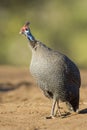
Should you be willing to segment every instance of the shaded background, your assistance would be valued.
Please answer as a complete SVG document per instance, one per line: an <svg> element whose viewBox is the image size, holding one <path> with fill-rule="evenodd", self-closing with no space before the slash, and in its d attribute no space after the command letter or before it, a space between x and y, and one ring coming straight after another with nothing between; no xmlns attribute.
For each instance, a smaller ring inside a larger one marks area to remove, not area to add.
<svg viewBox="0 0 87 130"><path fill-rule="evenodd" d="M87 0L0 0L0 130L43 130L51 130L62 129L71 130L69 129L78 130L76 129L83 130L87 130L87 79L86 81L87 74L87 70L82 69L80 70L81 74L81 79L80 100L80 114L73 114L67 118L65 118L62 120L59 118L52 120L48 120L50 121L45 120L45 116L49 114L52 103L42 94L34 79L32 77L28 70L29 65L31 56L31 52L28 46L28 42L26 38L19 34L20 29L28 19L30 22L31 31L35 38L43 42L48 46L56 50L58 50L64 53L68 56L73 60L74 60L77 65L82 68L87 68L87 50L86 52L87 44ZM67 112L66 108L60 101L60 106L64 108L60 110L66 112Z"/></svg>
<svg viewBox="0 0 87 130"><path fill-rule="evenodd" d="M87 66L87 0L36 0L0 0L0 64L22 66L26 66L30 63L31 53L31 52L28 47L27 41L24 36L19 35L20 28L22 27L25 22L29 20L31 24L31 30L33 34L36 38L37 39L43 42L50 47L56 50L58 50L64 53L77 63L79 67L81 67L86 68Z"/></svg>

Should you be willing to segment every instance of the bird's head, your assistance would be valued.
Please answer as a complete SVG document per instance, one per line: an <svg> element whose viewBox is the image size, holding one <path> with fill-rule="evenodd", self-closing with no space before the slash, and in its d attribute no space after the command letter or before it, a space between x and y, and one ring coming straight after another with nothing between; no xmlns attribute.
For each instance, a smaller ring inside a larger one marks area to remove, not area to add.
<svg viewBox="0 0 87 130"><path fill-rule="evenodd" d="M30 23L28 22L21 28L20 33L20 34L24 34L26 37L27 35L30 31L29 26Z"/></svg>
<svg viewBox="0 0 87 130"><path fill-rule="evenodd" d="M28 39L30 42L36 42L35 38L34 37L31 33L29 26L30 23L28 22L21 28L20 33L20 34L24 34Z"/></svg>

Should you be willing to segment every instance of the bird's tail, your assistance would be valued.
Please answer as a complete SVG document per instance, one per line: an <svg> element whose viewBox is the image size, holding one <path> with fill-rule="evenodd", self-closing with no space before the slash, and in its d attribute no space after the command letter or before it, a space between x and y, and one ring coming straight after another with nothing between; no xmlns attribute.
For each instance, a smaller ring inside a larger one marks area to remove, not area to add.
<svg viewBox="0 0 87 130"><path fill-rule="evenodd" d="M69 110L71 111L78 112L79 108L79 96L75 98L74 99L69 101L70 102L66 102L66 104Z"/></svg>

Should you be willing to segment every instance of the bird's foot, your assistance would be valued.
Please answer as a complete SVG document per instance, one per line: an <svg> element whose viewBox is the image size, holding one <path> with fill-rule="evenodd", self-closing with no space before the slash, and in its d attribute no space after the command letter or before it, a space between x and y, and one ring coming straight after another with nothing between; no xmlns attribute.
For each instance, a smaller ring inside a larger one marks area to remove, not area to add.
<svg viewBox="0 0 87 130"><path fill-rule="evenodd" d="M70 112L63 111L65 112L62 114L61 113L61 118L65 118L71 114Z"/></svg>
<svg viewBox="0 0 87 130"><path fill-rule="evenodd" d="M53 115L49 115L51 116L47 116L46 119L55 119L55 116Z"/></svg>
<svg viewBox="0 0 87 130"><path fill-rule="evenodd" d="M70 116L70 112L63 111L65 112L63 113L61 113L61 112L57 110L56 112L56 116L60 117L61 118L66 118L69 114Z"/></svg>

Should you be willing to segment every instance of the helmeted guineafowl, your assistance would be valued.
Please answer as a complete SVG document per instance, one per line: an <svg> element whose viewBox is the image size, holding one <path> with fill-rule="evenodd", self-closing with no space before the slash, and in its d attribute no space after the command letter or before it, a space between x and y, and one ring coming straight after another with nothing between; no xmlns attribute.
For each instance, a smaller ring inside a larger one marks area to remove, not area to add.
<svg viewBox="0 0 87 130"><path fill-rule="evenodd" d="M79 69L77 67L68 57L61 53L57 51L55 51L47 47L46 45L39 41L37 41L31 33L29 26L30 23L28 21L22 28L20 32L20 33L25 35L28 39L29 41L29 45L32 51L32 61L31 59L30 69L31 73L35 78L36 79L39 86L42 90L43 91L45 96L46 96L53 99L53 103L50 117L49 118L55 117L54 116L54 112L56 103L57 103L59 116L61 113L60 114L59 104L59 100L60 100L67 103L66 104L70 107L69 108L76 112L79 108L79 90L81 82Z"/></svg>

